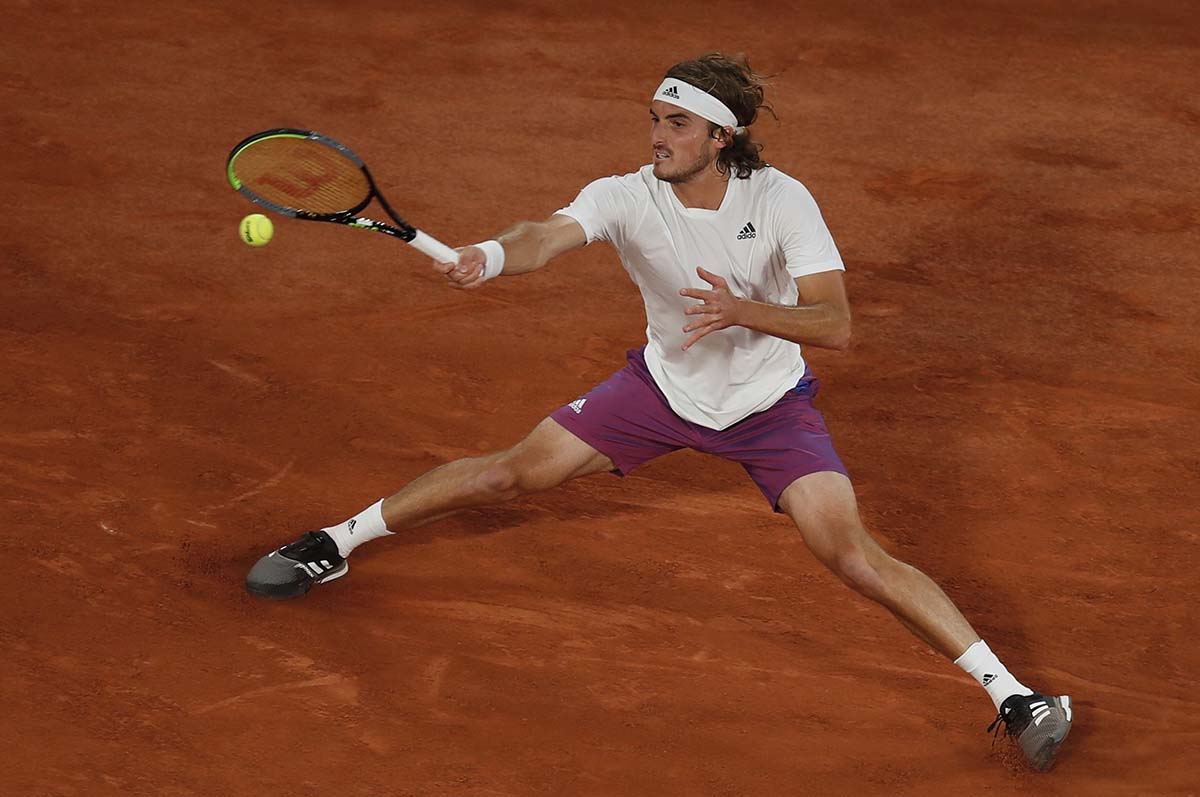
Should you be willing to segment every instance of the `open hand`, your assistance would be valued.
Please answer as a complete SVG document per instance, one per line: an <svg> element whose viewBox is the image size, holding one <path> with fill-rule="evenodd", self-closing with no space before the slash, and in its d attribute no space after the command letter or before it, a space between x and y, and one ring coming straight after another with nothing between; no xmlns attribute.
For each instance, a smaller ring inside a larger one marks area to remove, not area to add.
<svg viewBox="0 0 1200 797"><path fill-rule="evenodd" d="M475 246L468 246L455 249L459 254L458 264L434 261L433 269L443 275L452 287L460 289L473 289L484 283L484 267L486 256L482 250Z"/></svg>
<svg viewBox="0 0 1200 797"><path fill-rule="evenodd" d="M681 347L685 351L700 339L711 332L738 324L737 313L741 300L732 294L725 279L698 266L697 273L701 278L712 286L713 290L705 290L694 288L685 288L680 291L680 295L701 301L701 304L690 306L685 309L685 314L693 317L683 329L684 333L695 332Z"/></svg>

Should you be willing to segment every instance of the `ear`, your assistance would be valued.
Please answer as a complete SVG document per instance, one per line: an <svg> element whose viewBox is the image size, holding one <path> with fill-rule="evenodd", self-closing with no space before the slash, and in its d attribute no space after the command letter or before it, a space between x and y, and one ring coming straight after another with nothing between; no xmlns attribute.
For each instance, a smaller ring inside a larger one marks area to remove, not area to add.
<svg viewBox="0 0 1200 797"><path fill-rule="evenodd" d="M717 127L711 134L711 138L718 144L718 148L723 148L729 146L732 142L732 137L728 128L722 127Z"/></svg>

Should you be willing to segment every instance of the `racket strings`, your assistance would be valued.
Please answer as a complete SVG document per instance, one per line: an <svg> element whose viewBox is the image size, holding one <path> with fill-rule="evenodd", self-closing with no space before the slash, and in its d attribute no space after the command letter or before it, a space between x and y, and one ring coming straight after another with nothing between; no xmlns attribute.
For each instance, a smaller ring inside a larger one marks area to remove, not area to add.
<svg viewBox="0 0 1200 797"><path fill-rule="evenodd" d="M286 208L318 214L335 214L357 208L370 195L370 186L364 173L358 165L335 149L312 139L282 136L255 141L237 154L230 169L248 190L270 203Z"/></svg>

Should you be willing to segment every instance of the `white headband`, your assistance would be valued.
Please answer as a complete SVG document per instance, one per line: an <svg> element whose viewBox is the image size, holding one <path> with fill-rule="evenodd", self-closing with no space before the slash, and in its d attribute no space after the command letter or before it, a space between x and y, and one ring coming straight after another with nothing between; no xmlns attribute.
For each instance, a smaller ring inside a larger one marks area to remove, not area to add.
<svg viewBox="0 0 1200 797"><path fill-rule="evenodd" d="M738 126L736 116L723 102L714 96L688 83L668 77L660 85L656 91L653 99L670 103L723 127L733 128L736 135L745 132L745 127Z"/></svg>

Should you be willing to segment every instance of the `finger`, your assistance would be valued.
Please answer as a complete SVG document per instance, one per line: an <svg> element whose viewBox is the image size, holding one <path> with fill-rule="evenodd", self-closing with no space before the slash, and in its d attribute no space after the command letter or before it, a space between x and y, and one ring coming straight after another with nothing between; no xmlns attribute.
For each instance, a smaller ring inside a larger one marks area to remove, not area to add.
<svg viewBox="0 0 1200 797"><path fill-rule="evenodd" d="M452 263L447 263L439 261L434 261L433 266L434 270L441 274L446 275L450 273L455 268L456 264Z"/></svg>
<svg viewBox="0 0 1200 797"><path fill-rule="evenodd" d="M718 275L712 273L701 267L697 267L697 272L701 278L715 287L724 287L726 284L726 280Z"/></svg>
<svg viewBox="0 0 1200 797"><path fill-rule="evenodd" d="M714 308L711 307L707 304L694 305L686 308L684 312L686 315L709 314Z"/></svg>
<svg viewBox="0 0 1200 797"><path fill-rule="evenodd" d="M482 263L485 256L476 246L469 246L461 247L454 249L458 256L455 265L458 270L465 272L469 271L474 266Z"/></svg>
<svg viewBox="0 0 1200 797"><path fill-rule="evenodd" d="M457 289L468 289L484 282L482 278L482 272L463 275L450 275L449 280L450 285Z"/></svg>
<svg viewBox="0 0 1200 797"><path fill-rule="evenodd" d="M689 333L700 328L712 326L717 326L719 319L713 316L708 316L691 322L684 327L682 331L685 333Z"/></svg>
<svg viewBox="0 0 1200 797"><path fill-rule="evenodd" d="M451 280L451 284L457 287L462 287L474 281L474 277L471 275L456 275Z"/></svg>
<svg viewBox="0 0 1200 797"><path fill-rule="evenodd" d="M456 274L463 275L470 274L477 266L472 257L466 256L459 260L457 264L453 267Z"/></svg>
<svg viewBox="0 0 1200 797"><path fill-rule="evenodd" d="M680 289L680 295L687 297L705 301L715 296L715 292L709 290L693 288Z"/></svg>
<svg viewBox="0 0 1200 797"><path fill-rule="evenodd" d="M714 330L714 326L712 324L701 329L682 345L682 350L686 351L699 340Z"/></svg>
<svg viewBox="0 0 1200 797"><path fill-rule="evenodd" d="M470 276L452 272L452 273L445 275L445 279L450 286L457 288L459 288L470 281Z"/></svg>

